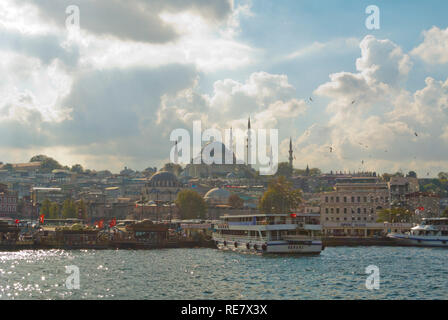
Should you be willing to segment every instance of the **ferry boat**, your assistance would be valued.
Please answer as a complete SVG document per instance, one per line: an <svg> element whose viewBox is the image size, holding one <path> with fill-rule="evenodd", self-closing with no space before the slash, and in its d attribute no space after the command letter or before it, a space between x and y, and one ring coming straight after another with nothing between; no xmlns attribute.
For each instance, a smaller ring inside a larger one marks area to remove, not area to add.
<svg viewBox="0 0 448 320"><path fill-rule="evenodd" d="M321 234L320 215L315 213L294 213L292 214L263 214L241 215L226 215L221 217L220 223L216 224L213 234L213 239L219 249L224 250L259 253L319 254L323 249Z"/></svg>
<svg viewBox="0 0 448 320"><path fill-rule="evenodd" d="M421 246L427 246L448 247L448 218L423 218L421 223L415 227L411 228L410 232L402 234L398 233L390 233L386 236L395 240L400 243L408 245Z"/></svg>

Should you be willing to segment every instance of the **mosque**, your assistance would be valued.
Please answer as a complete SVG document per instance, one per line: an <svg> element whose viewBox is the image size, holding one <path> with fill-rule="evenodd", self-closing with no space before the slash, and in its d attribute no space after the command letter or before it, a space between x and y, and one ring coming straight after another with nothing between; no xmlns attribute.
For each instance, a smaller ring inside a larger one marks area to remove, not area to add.
<svg viewBox="0 0 448 320"><path fill-rule="evenodd" d="M241 161L237 161L236 157L233 151L233 146L229 149L222 143L217 141L206 143L206 145L201 149L200 154L195 157L186 167L182 174L184 177L201 178L215 177L230 178L251 178L254 171L249 163L249 159L246 160L246 163L241 163ZM214 158L215 152L219 152L218 157L222 157L220 163L206 164L203 158L209 153L210 158ZM246 151L250 150L250 139L246 139ZM248 120L248 129L250 129L250 117ZM231 159L231 161L227 160L227 164L225 159Z"/></svg>

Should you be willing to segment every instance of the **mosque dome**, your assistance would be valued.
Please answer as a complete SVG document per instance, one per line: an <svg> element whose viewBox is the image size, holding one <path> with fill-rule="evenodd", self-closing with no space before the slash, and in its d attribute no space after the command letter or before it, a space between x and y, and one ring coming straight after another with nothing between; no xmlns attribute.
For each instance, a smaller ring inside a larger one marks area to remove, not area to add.
<svg viewBox="0 0 448 320"><path fill-rule="evenodd" d="M154 174L153 174L148 182L148 185L154 187L177 187L179 186L179 182L177 178L173 173L166 171L161 171Z"/></svg>
<svg viewBox="0 0 448 320"><path fill-rule="evenodd" d="M213 141L206 144L201 150L200 154L194 159L194 163L202 163L202 164L206 163L205 160L210 159L210 161L215 161L214 163L219 164L218 160L221 160L220 164L226 164L226 158L229 164L236 164L236 158L234 153L230 150L221 142L217 141Z"/></svg>
<svg viewBox="0 0 448 320"><path fill-rule="evenodd" d="M212 204L227 204L229 198L231 194L232 193L227 190L222 188L214 188L210 190L205 194L204 199L208 202Z"/></svg>

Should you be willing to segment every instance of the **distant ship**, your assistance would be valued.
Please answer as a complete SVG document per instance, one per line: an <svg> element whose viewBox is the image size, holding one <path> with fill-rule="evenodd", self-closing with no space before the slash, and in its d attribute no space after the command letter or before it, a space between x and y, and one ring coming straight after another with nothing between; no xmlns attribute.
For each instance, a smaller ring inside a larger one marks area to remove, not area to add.
<svg viewBox="0 0 448 320"><path fill-rule="evenodd" d="M404 234L396 233L390 233L386 236L395 240L399 243L408 245L423 246L448 247L448 218L424 218L420 224L414 227L408 232Z"/></svg>
<svg viewBox="0 0 448 320"><path fill-rule="evenodd" d="M292 214L263 214L241 215L226 215L221 217L221 223L215 225L215 230L213 237L218 249L238 251L242 252L290 254L319 254L323 249L321 234L320 215L312 213L296 213Z"/></svg>

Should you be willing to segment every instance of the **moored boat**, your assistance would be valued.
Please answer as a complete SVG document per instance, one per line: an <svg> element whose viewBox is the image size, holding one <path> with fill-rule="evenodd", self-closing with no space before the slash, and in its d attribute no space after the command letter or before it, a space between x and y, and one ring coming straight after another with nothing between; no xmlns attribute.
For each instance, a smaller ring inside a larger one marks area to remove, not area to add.
<svg viewBox="0 0 448 320"><path fill-rule="evenodd" d="M420 224L414 227L408 232L403 234L399 233L390 233L386 236L395 240L399 243L406 245L417 246L446 247L448 247L448 218L424 218Z"/></svg>
<svg viewBox="0 0 448 320"><path fill-rule="evenodd" d="M294 213L292 214L263 214L241 215L228 215L221 217L221 222L215 226L215 231L213 234L213 239L219 249L246 252L268 253L311 254L319 254L323 249L321 237L321 226L319 220L319 214L307 213Z"/></svg>

